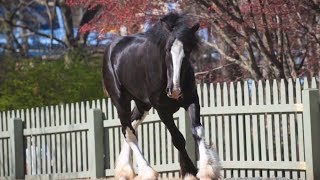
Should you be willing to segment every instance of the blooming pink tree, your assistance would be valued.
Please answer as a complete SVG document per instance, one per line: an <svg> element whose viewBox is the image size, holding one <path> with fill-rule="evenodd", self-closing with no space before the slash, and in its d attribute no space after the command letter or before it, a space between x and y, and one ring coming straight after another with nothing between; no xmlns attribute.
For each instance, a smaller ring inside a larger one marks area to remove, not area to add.
<svg viewBox="0 0 320 180"><path fill-rule="evenodd" d="M203 26L208 28L213 37L211 41L206 42L207 46L219 52L221 61L226 62L223 66L229 63L233 63L232 70L239 66L243 73L234 73L238 75L245 75L254 79L281 78L295 78L302 75L316 75L319 71L320 43L320 4L315 0L293 0L289 1L279 0L187 0L183 1L176 1L180 8L187 12L194 17L201 21ZM118 30L121 26L125 26L129 29L129 33L134 33L138 31L141 24L148 19L152 21L165 12L162 9L166 1L159 1L137 0L133 1L125 0L67 0L68 4L75 7L80 6L88 8L93 8L100 5L101 10L97 13L93 19L81 27L82 32L95 30L103 33L112 30Z"/></svg>
<svg viewBox="0 0 320 180"><path fill-rule="evenodd" d="M87 9L93 9L99 6L100 11L96 14L92 20L85 24L81 28L81 32L92 31L97 31L101 33L105 33L111 31L115 31L119 30L121 26L127 27L131 33L138 31L137 28L147 20L147 19L152 20L157 17L157 12L159 16L160 14L159 8L163 5L163 1L158 1L154 2L146 0L135 0L133 1L123 0L67 0L67 4L71 6L76 7L80 6Z"/></svg>

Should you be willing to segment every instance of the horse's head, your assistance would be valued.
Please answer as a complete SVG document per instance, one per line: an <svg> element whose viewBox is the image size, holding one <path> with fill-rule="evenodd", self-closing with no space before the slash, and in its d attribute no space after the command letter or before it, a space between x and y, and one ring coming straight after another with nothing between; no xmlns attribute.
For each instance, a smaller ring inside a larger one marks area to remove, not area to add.
<svg viewBox="0 0 320 180"><path fill-rule="evenodd" d="M169 37L166 43L166 57L165 61L167 69L167 85L166 90L168 97L175 99L179 99L182 95L180 81L180 77L183 61L188 61L190 57L190 53L196 48L198 42L198 38L196 36L196 32L199 28L199 23L196 24L190 28L187 25L186 21L179 16L170 14L161 19L162 22L169 33Z"/></svg>

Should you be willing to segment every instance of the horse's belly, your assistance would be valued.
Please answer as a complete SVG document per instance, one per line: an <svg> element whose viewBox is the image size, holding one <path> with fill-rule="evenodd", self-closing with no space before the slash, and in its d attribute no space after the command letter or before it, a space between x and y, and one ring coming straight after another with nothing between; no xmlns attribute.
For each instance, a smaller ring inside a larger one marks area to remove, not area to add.
<svg viewBox="0 0 320 180"><path fill-rule="evenodd" d="M158 84L153 86L150 86L146 81L138 80L138 79L131 84L130 85L128 84L124 86L127 91L132 95L134 99L138 99L140 101L149 105L150 105L152 100L150 100L155 98L155 96L159 96L163 88Z"/></svg>

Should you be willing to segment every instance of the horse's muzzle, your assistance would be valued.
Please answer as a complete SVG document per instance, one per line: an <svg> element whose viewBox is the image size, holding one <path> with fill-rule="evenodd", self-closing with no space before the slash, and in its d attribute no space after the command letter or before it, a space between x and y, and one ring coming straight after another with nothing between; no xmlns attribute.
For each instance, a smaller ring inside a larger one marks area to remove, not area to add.
<svg viewBox="0 0 320 180"><path fill-rule="evenodd" d="M175 88L171 90L171 88L167 88L166 90L167 94L168 97L174 99L178 100L178 99L182 97L183 94L182 93L180 88Z"/></svg>

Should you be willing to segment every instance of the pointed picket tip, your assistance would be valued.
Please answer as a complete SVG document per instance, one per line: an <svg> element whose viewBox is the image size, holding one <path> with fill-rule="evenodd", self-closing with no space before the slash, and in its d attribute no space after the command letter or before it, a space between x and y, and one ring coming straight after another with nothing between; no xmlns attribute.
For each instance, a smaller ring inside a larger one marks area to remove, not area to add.
<svg viewBox="0 0 320 180"><path fill-rule="evenodd" d="M35 108L31 108L31 114L30 112L31 120L30 118L31 122L31 128L35 128Z"/></svg>
<svg viewBox="0 0 320 180"><path fill-rule="evenodd" d="M292 78L289 78L288 81L288 96L289 100L288 98L289 104L294 104L294 91L293 82Z"/></svg>
<svg viewBox="0 0 320 180"><path fill-rule="evenodd" d="M76 124L80 123L80 109L79 104L77 101L75 104L75 122Z"/></svg>
<svg viewBox="0 0 320 180"><path fill-rule="evenodd" d="M309 78L305 77L303 79L303 89L308 89L309 88L309 84L308 79Z"/></svg>
<svg viewBox="0 0 320 180"><path fill-rule="evenodd" d="M66 104L65 107L65 121L68 126L70 123L70 111L69 104Z"/></svg>
<svg viewBox="0 0 320 180"><path fill-rule="evenodd" d="M65 106L66 105L62 104L60 106L60 111L61 125L65 125L66 124L65 117Z"/></svg>
<svg viewBox="0 0 320 180"><path fill-rule="evenodd" d="M101 104L100 99L97 99L96 102L96 107L97 109L101 109Z"/></svg>
<svg viewBox="0 0 320 180"><path fill-rule="evenodd" d="M80 121L81 123L85 123L86 122L85 113L85 102L82 101L80 104L80 110L81 114L80 117L81 115L80 119L81 117Z"/></svg>
<svg viewBox="0 0 320 180"><path fill-rule="evenodd" d="M201 84L197 84L197 87L196 85L198 93L202 92L201 91Z"/></svg>
<svg viewBox="0 0 320 180"><path fill-rule="evenodd" d="M281 79L280 84L280 103L282 104L286 104L286 99L287 95L286 90L285 80L283 79Z"/></svg>
<svg viewBox="0 0 320 180"><path fill-rule="evenodd" d="M239 81L237 83L237 106L243 106L243 92L242 83L243 82Z"/></svg>
<svg viewBox="0 0 320 180"><path fill-rule="evenodd" d="M210 83L209 88L209 90L210 94L209 92L210 98L210 107L215 107L216 105L216 98L215 91L215 87L213 83Z"/></svg>
<svg viewBox="0 0 320 180"><path fill-rule="evenodd" d="M88 100L85 102L85 106L86 112L87 112L91 109L90 102ZM89 113L86 113L86 116L88 117ZM88 118L87 118L87 119L88 119Z"/></svg>
<svg viewBox="0 0 320 180"><path fill-rule="evenodd" d="M2 114L4 113L0 111L0 132L3 131L4 131L2 127L2 126L4 119L2 119Z"/></svg>
<svg viewBox="0 0 320 180"><path fill-rule="evenodd" d="M90 101L88 100L83 103L85 103L86 109L90 109Z"/></svg>
<svg viewBox="0 0 320 180"><path fill-rule="evenodd" d="M106 98L102 98L101 101L101 109L103 117L103 119L106 119L106 115L107 117L106 112L107 106L106 102Z"/></svg>
<svg viewBox="0 0 320 180"><path fill-rule="evenodd" d="M296 95L296 103L301 103L302 101L302 95L301 82L300 78L297 78L295 83L295 87L296 91L294 92L296 92L295 97Z"/></svg>
<svg viewBox="0 0 320 180"><path fill-rule="evenodd" d="M279 97L278 93L279 95L278 88L278 83L276 79L273 80L273 86L272 84L273 88L272 91L273 89L273 96L272 101L273 99L273 104L279 104Z"/></svg>
<svg viewBox="0 0 320 180"><path fill-rule="evenodd" d="M96 104L96 100L92 100L91 103L91 109L96 109L97 108Z"/></svg>
<svg viewBox="0 0 320 180"><path fill-rule="evenodd" d="M216 90L216 95L217 93L216 97L217 103L217 107L221 107L222 105L221 89L220 83L217 83Z"/></svg>
<svg viewBox="0 0 320 180"><path fill-rule="evenodd" d="M3 126L3 127L6 132L7 128L7 116L5 111L3 112L2 112ZM29 125L30 127L30 124Z"/></svg>
<svg viewBox="0 0 320 180"><path fill-rule="evenodd" d="M231 81L233 82L228 83L231 84L229 86L230 90L233 89L234 91L235 84L234 86L235 82Z"/></svg>
<svg viewBox="0 0 320 180"><path fill-rule="evenodd" d="M55 126L56 125L55 122L54 111L54 107L52 104L50 107L50 122L51 126Z"/></svg>
<svg viewBox="0 0 320 180"><path fill-rule="evenodd" d="M25 112L24 114L25 110L26 109L20 109L22 110L18 110L17 113L19 114L19 118L23 119L21 120L25 122ZM1 113L0 115L1 116ZM1 118L2 117L0 117L0 118Z"/></svg>
<svg viewBox="0 0 320 180"><path fill-rule="evenodd" d="M56 125L59 126L61 125L61 122L59 109L59 105L55 105L55 114L56 118L55 122L56 120Z"/></svg>
<svg viewBox="0 0 320 180"><path fill-rule="evenodd" d="M250 105L250 99L249 101L250 97L249 92L249 87L250 89L248 81L244 81L244 87L243 85L244 93L244 105Z"/></svg>
<svg viewBox="0 0 320 180"><path fill-rule="evenodd" d="M45 116L44 107L40 107L39 110L40 125L40 127L43 127L41 128L45 127Z"/></svg>
<svg viewBox="0 0 320 180"><path fill-rule="evenodd" d="M251 105L257 105L257 93L256 82L254 81L250 81L252 82L251 85Z"/></svg>
<svg viewBox="0 0 320 180"><path fill-rule="evenodd" d="M260 80L258 82L258 94L257 92L258 96L257 94L258 101L257 99L257 104L262 105L266 104L265 103L264 98L265 98L264 93L263 82L264 81Z"/></svg>
<svg viewBox="0 0 320 180"><path fill-rule="evenodd" d="M76 122L76 118L75 113L76 115L75 103L71 103L70 108L70 122L71 124L75 124Z"/></svg>
<svg viewBox="0 0 320 180"><path fill-rule="evenodd" d="M271 85L269 80L266 80L265 90L266 96L266 105L270 105L271 103Z"/></svg>
<svg viewBox="0 0 320 180"><path fill-rule="evenodd" d="M229 90L230 88L230 106L235 106L236 102L234 101L236 101L235 92L234 82L231 82L230 85Z"/></svg>
<svg viewBox="0 0 320 180"><path fill-rule="evenodd" d="M84 109L85 102L83 101L81 101L80 105L82 110L83 107Z"/></svg>
<svg viewBox="0 0 320 180"><path fill-rule="evenodd" d="M209 91L208 89L210 85L211 84L205 83L203 85L203 90L202 88L203 93L202 91L203 97L203 103L204 107L209 107L209 93L208 95Z"/></svg>
<svg viewBox="0 0 320 180"><path fill-rule="evenodd" d="M20 112L19 108L18 110L13 110L14 117L19 118L21 119ZM0 123L1 123L1 122L0 121Z"/></svg>
<svg viewBox="0 0 320 180"><path fill-rule="evenodd" d="M316 77L312 77L311 82L311 88L317 88L317 86Z"/></svg>
<svg viewBox="0 0 320 180"><path fill-rule="evenodd" d="M70 103L70 110L72 113L73 114L75 110L75 106L74 103Z"/></svg>
<svg viewBox="0 0 320 180"><path fill-rule="evenodd" d="M199 103L202 108L203 106L203 97L202 99L203 95L202 89L201 86L202 86L199 82L199 84L197 84L196 88L197 86L197 91L199 98Z"/></svg>
<svg viewBox="0 0 320 180"><path fill-rule="evenodd" d="M225 81L223 84L223 106L229 106L229 101L228 98L229 100L229 95L227 83Z"/></svg>

